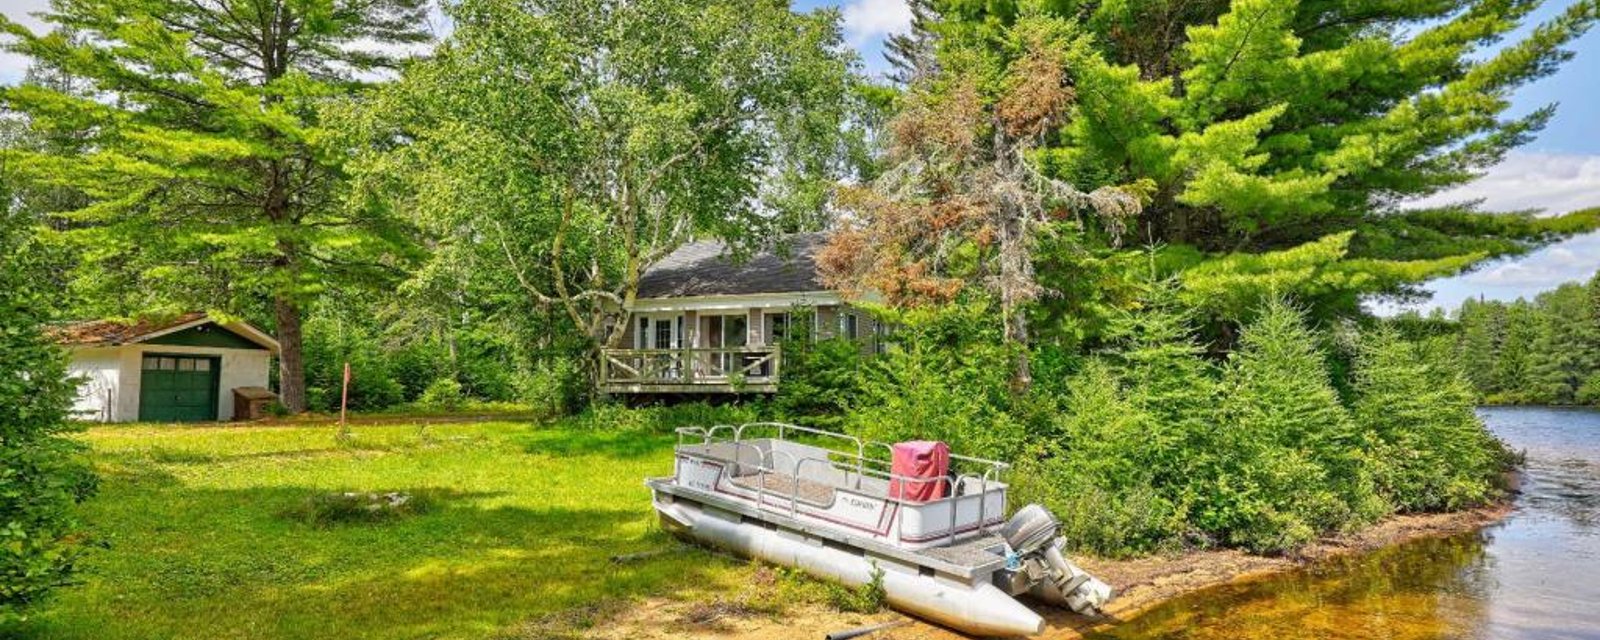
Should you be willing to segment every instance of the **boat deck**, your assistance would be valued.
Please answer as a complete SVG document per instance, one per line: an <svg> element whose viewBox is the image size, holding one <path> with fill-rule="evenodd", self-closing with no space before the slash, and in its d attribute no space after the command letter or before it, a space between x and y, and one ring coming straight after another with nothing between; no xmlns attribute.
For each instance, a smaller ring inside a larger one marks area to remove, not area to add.
<svg viewBox="0 0 1600 640"><path fill-rule="evenodd" d="M999 558L1003 559L1005 541L998 535L991 534L949 546L926 548L918 552L955 566L976 568L990 566Z"/></svg>
<svg viewBox="0 0 1600 640"><path fill-rule="evenodd" d="M753 490L761 490L780 495L794 495L800 500L821 506L832 505L836 495L835 487L824 483L775 472L763 473L753 471L732 478L731 482L738 486Z"/></svg>

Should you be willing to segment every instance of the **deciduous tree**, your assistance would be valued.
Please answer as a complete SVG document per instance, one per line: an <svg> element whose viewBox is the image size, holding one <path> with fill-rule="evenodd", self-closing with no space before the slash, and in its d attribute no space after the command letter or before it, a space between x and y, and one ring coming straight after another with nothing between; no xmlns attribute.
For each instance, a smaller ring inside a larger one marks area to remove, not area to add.
<svg viewBox="0 0 1600 640"><path fill-rule="evenodd" d="M94 489L93 477L80 459L81 445L64 436L74 430L67 417L77 390L66 369L66 354L42 333L47 323L53 320L61 298L49 275L61 263L35 238L36 221L16 208L11 186L16 184L13 168L0 156L0 447L0 625L24 613L24 608L68 581L82 544L73 539L80 526L71 508Z"/></svg>
<svg viewBox="0 0 1600 640"><path fill-rule="evenodd" d="M848 172L854 94L853 61L842 45L837 12L793 13L784 2L688 1L468 0L450 8L457 27L432 60L415 66L370 109L351 115L352 125L372 146L360 169L366 194L409 212L435 237L436 254L426 271L459 272L462 264L490 270L530 314L555 310L566 319L554 329L576 332L594 346L617 343L624 334L615 312L633 301L643 269L692 238L724 238L743 244L785 230L818 227L822 202L837 179Z"/></svg>

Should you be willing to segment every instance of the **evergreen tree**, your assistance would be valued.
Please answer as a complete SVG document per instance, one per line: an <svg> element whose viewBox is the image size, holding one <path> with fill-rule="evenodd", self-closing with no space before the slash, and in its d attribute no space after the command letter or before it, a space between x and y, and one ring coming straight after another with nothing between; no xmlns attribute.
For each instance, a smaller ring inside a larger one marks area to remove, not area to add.
<svg viewBox="0 0 1600 640"><path fill-rule="evenodd" d="M901 109L889 127L892 134L884 170L868 188L844 188L838 200L850 212L817 259L826 283L851 295L872 291L898 306L946 303L976 284L997 298L1006 341L1018 346L1012 386L1021 392L1029 386L1030 307L1044 294L1036 270L1036 253L1046 238L1078 238L1088 217L1109 228L1123 225L1138 214L1147 184L1099 185L1087 190L1042 174L1036 165L1035 151L1059 130L1076 97L1064 80L1075 26L1061 19L1039 19L1017 29L1011 44L1016 54L1001 63L945 67L944 77L924 80L902 97Z"/></svg>
<svg viewBox="0 0 1600 640"><path fill-rule="evenodd" d="M1394 507L1403 512L1450 510L1481 503L1495 495L1496 477L1503 465L1502 449L1476 416L1474 391L1453 359L1453 347L1443 338L1431 338L1421 343L1406 342L1391 328L1381 328L1363 337L1356 369L1354 416L1371 444L1373 476L1379 490Z"/></svg>
<svg viewBox="0 0 1600 640"><path fill-rule="evenodd" d="M1498 383L1497 366L1501 356L1501 346L1504 341L1506 314L1505 306L1498 303L1481 302L1469 299L1464 301L1457 314L1460 327L1458 343L1459 360L1478 393L1485 395L1498 393L1502 390Z"/></svg>
<svg viewBox="0 0 1600 640"><path fill-rule="evenodd" d="M1103 227L1104 232L1169 247L1177 270L1192 267L1220 254L1262 254L1325 241L1343 232L1346 251L1309 283L1330 289L1322 301L1297 290L1274 289L1306 300L1321 318L1327 306L1342 314L1356 314L1360 294L1416 295L1415 282L1459 270L1492 255L1515 253L1600 223L1600 209L1543 219L1524 214L1483 215L1467 207L1398 212L1393 203L1464 183L1530 138L1551 116L1552 107L1504 119L1511 91L1554 70L1572 54L1564 47L1600 18L1600 1L1579 0L1555 19L1495 51L1486 50L1517 29L1537 3L1476 0L1433 2L1242 0L1203 2L1040 2L941 0L935 2L941 70L946 74L1006 67L1025 54L1024 35L1048 18L1070 18L1073 25L1059 41L1067 57L1062 70L1076 97L1057 132L1033 157L1043 173L1082 187L1153 182L1153 198L1135 225ZM1271 268L1239 276L1278 277Z"/></svg>
<svg viewBox="0 0 1600 640"><path fill-rule="evenodd" d="M1184 492L1158 489L1155 478L1168 474L1159 473L1155 465L1172 463L1148 445L1149 434L1162 428L1155 417L1129 398L1134 393L1103 358L1090 359L1081 371L1066 381L1065 403L1053 421L1055 431L1019 459L1015 482L1017 503L1041 502L1061 519L1064 537L1075 547L1108 557L1136 555L1175 546L1186 527L1183 514L1168 496Z"/></svg>
<svg viewBox="0 0 1600 640"><path fill-rule="evenodd" d="M1531 370L1537 356L1534 352L1534 347L1539 331L1538 321L1539 315L1531 303L1518 299L1506 308L1506 332L1500 348L1494 376L1496 387L1501 390L1503 399L1515 402L1533 401Z"/></svg>
<svg viewBox="0 0 1600 640"><path fill-rule="evenodd" d="M1586 379L1577 392L1576 401L1583 404L1600 405L1600 343L1591 343L1591 368L1586 374ZM1596 273L1586 284L1589 315L1586 321L1593 337L1600 340L1600 312L1600 273Z"/></svg>
<svg viewBox="0 0 1600 640"><path fill-rule="evenodd" d="M1185 453L1199 451L1201 456L1211 451L1204 441L1214 425L1216 403L1219 391L1214 368L1202 356L1204 352L1194 340L1195 333L1190 313L1178 302L1174 283L1158 283L1145 292L1140 308L1121 312L1113 317L1107 329L1109 349L1108 358L1120 378L1129 386L1129 401L1154 417L1145 445L1150 451L1149 463L1156 474L1155 483L1164 486L1181 486L1196 466L1206 462Z"/></svg>
<svg viewBox="0 0 1600 640"><path fill-rule="evenodd" d="M1206 473L1215 487L1198 518L1202 526L1227 533L1227 542L1261 551L1281 551L1295 548L1321 533L1371 521L1387 510L1368 479L1362 438L1332 384L1327 361L1300 312L1279 299L1269 302L1242 334L1239 350L1230 358L1222 383L1218 423L1209 447L1219 462Z"/></svg>
<svg viewBox="0 0 1600 640"><path fill-rule="evenodd" d="M318 294L337 284L390 280L409 239L385 209L342 207L342 152L321 125L320 109L360 89L362 78L399 65L398 47L426 41L424 0L215 0L56 0L44 19L60 29L40 36L2 17L0 28L16 40L7 46L87 85L88 96L29 83L0 90L0 105L27 114L34 128L48 135L73 135L81 142L81 151L30 150L14 154L24 177L83 191L93 202L64 215L85 255L80 283L96 291L92 299L113 301L97 311L119 314L200 306L239 313L269 308L282 347L280 384L284 404L297 411L305 407L300 311Z"/></svg>
<svg viewBox="0 0 1600 640"><path fill-rule="evenodd" d="M893 34L886 38L884 44L884 55L893 70L889 75L890 80L903 86L910 86L939 72L936 54L936 24L939 19L937 12L933 7L934 0L907 0L913 18L908 33Z"/></svg>
<svg viewBox="0 0 1600 640"><path fill-rule="evenodd" d="M1571 404L1577 400L1578 391L1600 367L1600 323L1596 323L1590 288L1574 283L1567 283L1534 299L1539 318L1537 337L1533 345L1534 356L1529 371L1529 387L1538 401L1559 404Z"/></svg>
<svg viewBox="0 0 1600 640"><path fill-rule="evenodd" d="M1454 326L1457 335L1456 356L1480 397L1491 403L1600 404L1600 275L1583 285L1571 282L1539 295L1531 302L1520 299L1512 303L1468 300L1459 308Z"/></svg>
<svg viewBox="0 0 1600 640"><path fill-rule="evenodd" d="M991 322L993 306L978 298L942 307L897 312L888 310L880 320L896 326L893 348L869 362L862 375L859 391L851 401L846 420L848 431L863 438L883 442L923 439L946 441L953 450L970 452L981 457L1005 460L1020 457L1029 440L1026 426L1017 418L1016 399L1008 389L1009 363L1015 355L1011 347L1001 344L998 328Z"/></svg>

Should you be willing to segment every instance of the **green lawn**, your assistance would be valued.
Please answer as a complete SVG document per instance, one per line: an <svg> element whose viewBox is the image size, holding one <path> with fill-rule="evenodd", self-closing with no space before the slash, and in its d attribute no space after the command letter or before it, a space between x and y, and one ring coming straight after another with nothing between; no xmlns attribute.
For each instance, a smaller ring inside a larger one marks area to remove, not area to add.
<svg viewBox="0 0 1600 640"><path fill-rule="evenodd" d="M84 507L89 528L108 548L91 552L82 566L82 584L60 590L27 624L0 633L35 638L472 638L538 635L529 625L542 617L644 594L698 596L748 580L745 565L697 550L677 551L622 565L611 564L609 556L678 546L657 528L642 477L669 473L671 437L588 432L506 422L474 424L357 426L353 445L336 446L333 426L218 427L139 426L94 428L85 435L104 480L100 494ZM315 527L286 516L314 495L342 489L370 491L425 491L439 497L436 509L390 523Z"/></svg>

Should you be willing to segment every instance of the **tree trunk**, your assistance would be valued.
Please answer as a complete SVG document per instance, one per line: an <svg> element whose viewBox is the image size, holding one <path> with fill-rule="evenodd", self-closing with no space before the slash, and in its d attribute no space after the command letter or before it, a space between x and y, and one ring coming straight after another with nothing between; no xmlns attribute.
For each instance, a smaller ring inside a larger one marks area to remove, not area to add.
<svg viewBox="0 0 1600 640"><path fill-rule="evenodd" d="M1026 212L1013 202L1004 201L998 204L999 222L998 266L999 270L999 291L1004 332L1003 337L1016 351L1011 387L1013 392L1019 395L1026 392L1031 386L1032 380L1028 349L1030 340L1025 307L1036 286L1027 234ZM1002 150L995 159L1002 175L1010 175L1016 171L1012 164L1013 154L1008 139L996 132L996 146Z"/></svg>
<svg viewBox="0 0 1600 640"><path fill-rule="evenodd" d="M301 413L307 409L307 401L303 354L303 340L301 328L301 311L296 304L285 296L279 295L274 299L278 337L281 349L279 357L280 377L280 401L291 413Z"/></svg>
<svg viewBox="0 0 1600 640"><path fill-rule="evenodd" d="M1017 351L1015 358L1013 376L1011 382L1012 391L1019 395L1028 391L1032 384L1031 367L1028 348L1029 342L1026 313L1021 309L1013 309L1010 318L1008 318L1006 336Z"/></svg>

